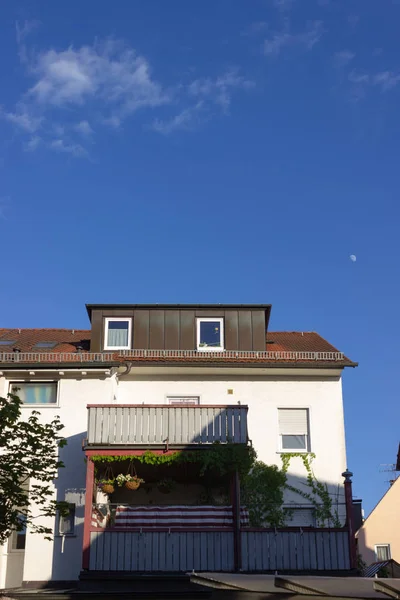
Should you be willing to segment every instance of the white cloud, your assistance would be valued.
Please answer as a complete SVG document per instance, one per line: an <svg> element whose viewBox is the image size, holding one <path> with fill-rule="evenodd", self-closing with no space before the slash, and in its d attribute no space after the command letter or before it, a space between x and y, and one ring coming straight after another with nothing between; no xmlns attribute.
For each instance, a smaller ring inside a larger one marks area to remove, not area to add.
<svg viewBox="0 0 400 600"><path fill-rule="evenodd" d="M151 128L157 132L166 135L170 134L178 130L193 130L201 122L200 113L204 106L203 101L199 101L196 105L185 109L171 119L169 120L162 120L156 119L153 123Z"/></svg>
<svg viewBox="0 0 400 600"><path fill-rule="evenodd" d="M376 74L373 78L373 84L381 86L382 91L388 91L397 86L400 81L400 73L395 73L391 71L385 71Z"/></svg>
<svg viewBox="0 0 400 600"><path fill-rule="evenodd" d="M349 73L348 78L349 82L361 88L364 88L368 86L376 86L380 87L382 92L386 92L396 87L400 82L400 73L395 73L392 71L383 71L375 74L365 73L360 73L354 70Z"/></svg>
<svg viewBox="0 0 400 600"><path fill-rule="evenodd" d="M15 112L6 112L0 109L0 116L6 120L12 123L19 128L29 133L33 133L39 129L41 125L43 119L40 117L32 115L29 111L25 105L19 104L16 108Z"/></svg>
<svg viewBox="0 0 400 600"><path fill-rule="evenodd" d="M52 149L58 152L68 153L76 157L88 157L88 152L84 147L79 144L69 143L65 143L64 139L58 139L52 141L49 146Z"/></svg>
<svg viewBox="0 0 400 600"><path fill-rule="evenodd" d="M342 50L344 51L336 52L334 55L334 63L336 67L340 68L345 66L352 61L355 57L355 53L352 52L348 50Z"/></svg>
<svg viewBox="0 0 400 600"><path fill-rule="evenodd" d="M92 128L87 120L82 120L74 126L75 131L85 136L88 136L94 133L93 129Z"/></svg>
<svg viewBox="0 0 400 600"><path fill-rule="evenodd" d="M122 115L126 115L145 107L154 107L170 102L171 98L161 85L152 78L148 61L133 50L124 48L116 42L109 42L105 44L96 44L75 49L71 47L63 51L50 50L39 55L30 69L37 80L27 94L40 105L63 107L71 105L82 105L89 101L100 100L107 104L117 106Z"/></svg>
<svg viewBox="0 0 400 600"><path fill-rule="evenodd" d="M188 83L177 82L166 86L154 78L148 60L133 49L117 41L109 41L101 43L96 41L93 45L74 46L61 50L50 49L30 54L30 59L23 63L28 75L31 80L20 100L12 110L0 109L0 116L28 135L23 142L24 150L34 151L40 145L58 152L80 157L89 156L84 146L94 135L95 125L119 129L127 118L142 109L154 110L166 105L181 106L180 112L164 120L155 118L150 128L161 133L168 134L178 130L191 130L215 112L215 106L227 115L234 92L251 88L255 84L238 73L238 69L232 68L213 78L203 77ZM17 38L22 48L24 38L38 25L26 22L21 26L17 24Z"/></svg>
<svg viewBox="0 0 400 600"><path fill-rule="evenodd" d="M214 79L208 78L197 79L190 83L188 88L189 92L192 96L207 98L213 102L221 106L224 111L228 110L231 100L233 90L238 89L248 89L254 86L253 82L239 75L237 69L230 69L221 76Z"/></svg>
<svg viewBox="0 0 400 600"><path fill-rule="evenodd" d="M311 50L317 42L318 43L324 32L323 22L319 20L309 22L305 31L300 33L292 34L287 27L284 31L276 33L270 38L264 41L264 53L267 55L277 55L286 47L291 47L296 46L305 48L307 50Z"/></svg>

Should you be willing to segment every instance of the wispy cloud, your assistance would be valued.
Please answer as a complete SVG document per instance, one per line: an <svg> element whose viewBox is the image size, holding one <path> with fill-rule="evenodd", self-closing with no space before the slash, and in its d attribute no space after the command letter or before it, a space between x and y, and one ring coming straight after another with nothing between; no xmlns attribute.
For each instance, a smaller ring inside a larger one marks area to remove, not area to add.
<svg viewBox="0 0 400 600"><path fill-rule="evenodd" d="M87 120L82 120L74 126L75 131L85 136L89 136L94 133L93 129L92 128Z"/></svg>
<svg viewBox="0 0 400 600"><path fill-rule="evenodd" d="M16 34L16 39L18 50L19 57L22 63L28 62L28 53L25 41L26 38L41 25L40 21L35 19L33 20L25 20L22 24L17 20L15 24Z"/></svg>
<svg viewBox="0 0 400 600"><path fill-rule="evenodd" d="M29 141L24 144L24 150L28 152L32 152L36 150L42 142L42 138L39 136L35 135L30 138Z"/></svg>
<svg viewBox="0 0 400 600"><path fill-rule="evenodd" d="M232 94L235 89L249 89L254 86L254 82L245 78L240 76L237 69L231 69L222 75L214 79L208 78L198 79L191 82L188 88L190 94L197 97L208 98L212 102L219 105L224 111L228 110L231 103Z"/></svg>
<svg viewBox="0 0 400 600"><path fill-rule="evenodd" d="M156 81L152 78L150 66L147 60L131 49L123 47L120 43L111 41L103 44L96 43L92 46L83 46L77 50L72 47L60 52L52 50L40 54L31 70L37 80L28 93L38 104L62 107L70 105L81 105L93 98L97 98L119 109L124 116L141 108L158 106L170 102L171 98L167 91Z"/></svg>
<svg viewBox="0 0 400 600"><path fill-rule="evenodd" d="M15 24L16 32L16 40L18 44L21 44L30 33L37 29L41 25L40 21L34 19L32 20L26 20L21 24L18 20Z"/></svg>
<svg viewBox="0 0 400 600"><path fill-rule="evenodd" d="M58 139L52 141L49 146L53 150L57 152L68 153L75 157L88 157L88 153L86 149L82 145L73 143L67 143L62 139Z"/></svg>
<svg viewBox="0 0 400 600"><path fill-rule="evenodd" d="M155 119L151 127L156 132L166 135L170 134L178 130L190 131L197 127L202 121L200 114L204 107L204 101L200 101L195 105L185 109L170 119L168 120Z"/></svg>
<svg viewBox="0 0 400 600"><path fill-rule="evenodd" d="M18 104L16 108L15 112L7 112L1 109L0 110L0 117L1 117L23 130L30 133L33 133L39 129L43 120L43 117L34 116L24 104Z"/></svg>
<svg viewBox="0 0 400 600"><path fill-rule="evenodd" d="M228 114L234 93L251 88L255 83L240 74L238 68L232 68L215 77L202 77L190 82L177 81L170 84L161 83L154 77L149 61L133 49L116 40L109 40L79 47L72 46L63 50L50 49L31 54L29 60L22 62L30 81L25 91L12 109L0 109L0 117L10 123L21 132L30 135L23 142L25 151L33 151L41 146L77 157L89 156L84 146L94 137L96 128L104 125L118 130L127 119L141 111L155 111L170 106L177 113L169 118L154 118L150 129L166 134L179 130L193 130L201 122L218 113L214 107L219 107L219 114ZM28 34L37 26L36 22L26 22L22 25L17 24L17 41L21 45Z"/></svg>
<svg viewBox="0 0 400 600"><path fill-rule="evenodd" d="M335 53L333 58L334 62L334 65L339 68L345 67L347 65L355 58L355 53L352 52L348 50L344 50Z"/></svg>
<svg viewBox="0 0 400 600"><path fill-rule="evenodd" d="M314 20L316 21L309 22L304 32L296 33L291 33L287 25L284 31L275 33L273 36L265 40L263 45L264 53L269 56L273 55L277 55L284 49L288 47L301 47L307 50L311 50L320 40L324 32L323 22L319 20Z"/></svg>
<svg viewBox="0 0 400 600"><path fill-rule="evenodd" d="M392 71L382 71L374 74L352 70L348 75L348 80L351 85L351 93L354 100L359 100L365 97L368 89L375 88L379 88L382 93L388 92L395 88L400 82L400 73L396 73Z"/></svg>

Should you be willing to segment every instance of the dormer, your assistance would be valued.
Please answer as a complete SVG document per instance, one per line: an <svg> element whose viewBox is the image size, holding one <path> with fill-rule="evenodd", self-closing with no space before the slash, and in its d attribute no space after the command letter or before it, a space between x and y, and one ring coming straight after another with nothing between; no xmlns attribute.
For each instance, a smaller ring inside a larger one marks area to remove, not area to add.
<svg viewBox="0 0 400 600"><path fill-rule="evenodd" d="M271 305L224 305L220 304L176 305L130 305L88 304L87 309L91 323L91 352L138 349L149 350L189 350L215 352L234 350L253 351L264 351L266 347L266 332L270 315Z"/></svg>

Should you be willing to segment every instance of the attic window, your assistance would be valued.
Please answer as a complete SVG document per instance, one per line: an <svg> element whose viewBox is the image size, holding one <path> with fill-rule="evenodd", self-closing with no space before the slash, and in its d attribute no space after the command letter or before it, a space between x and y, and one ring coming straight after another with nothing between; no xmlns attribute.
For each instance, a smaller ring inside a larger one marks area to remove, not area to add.
<svg viewBox="0 0 400 600"><path fill-rule="evenodd" d="M126 349L130 349L131 345L131 339L132 319L128 318L105 318L105 324L104 349L107 350Z"/></svg>
<svg viewBox="0 0 400 600"><path fill-rule="evenodd" d="M198 351L224 351L224 322L223 318L197 318L197 347Z"/></svg>
<svg viewBox="0 0 400 600"><path fill-rule="evenodd" d="M5 346L11 346L17 342L14 340L0 340L0 345Z"/></svg>
<svg viewBox="0 0 400 600"><path fill-rule="evenodd" d="M53 348L59 343L57 342L48 342L42 341L44 342L39 342L35 344L34 348Z"/></svg>

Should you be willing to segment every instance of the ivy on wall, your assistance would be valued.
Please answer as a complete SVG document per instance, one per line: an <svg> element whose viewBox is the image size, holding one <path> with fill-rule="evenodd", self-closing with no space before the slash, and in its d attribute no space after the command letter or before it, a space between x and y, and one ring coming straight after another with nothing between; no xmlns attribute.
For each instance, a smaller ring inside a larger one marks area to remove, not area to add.
<svg viewBox="0 0 400 600"><path fill-rule="evenodd" d="M338 510L333 508L333 500L329 492L328 484L322 483L316 478L312 468L312 463L315 458L315 453L281 453L282 465L282 472L286 475L288 471L290 463L293 458L299 458L302 462L306 472L306 481L305 485L308 487L308 491L286 483L285 487L308 501L314 507L318 526L323 527L341 527Z"/></svg>

